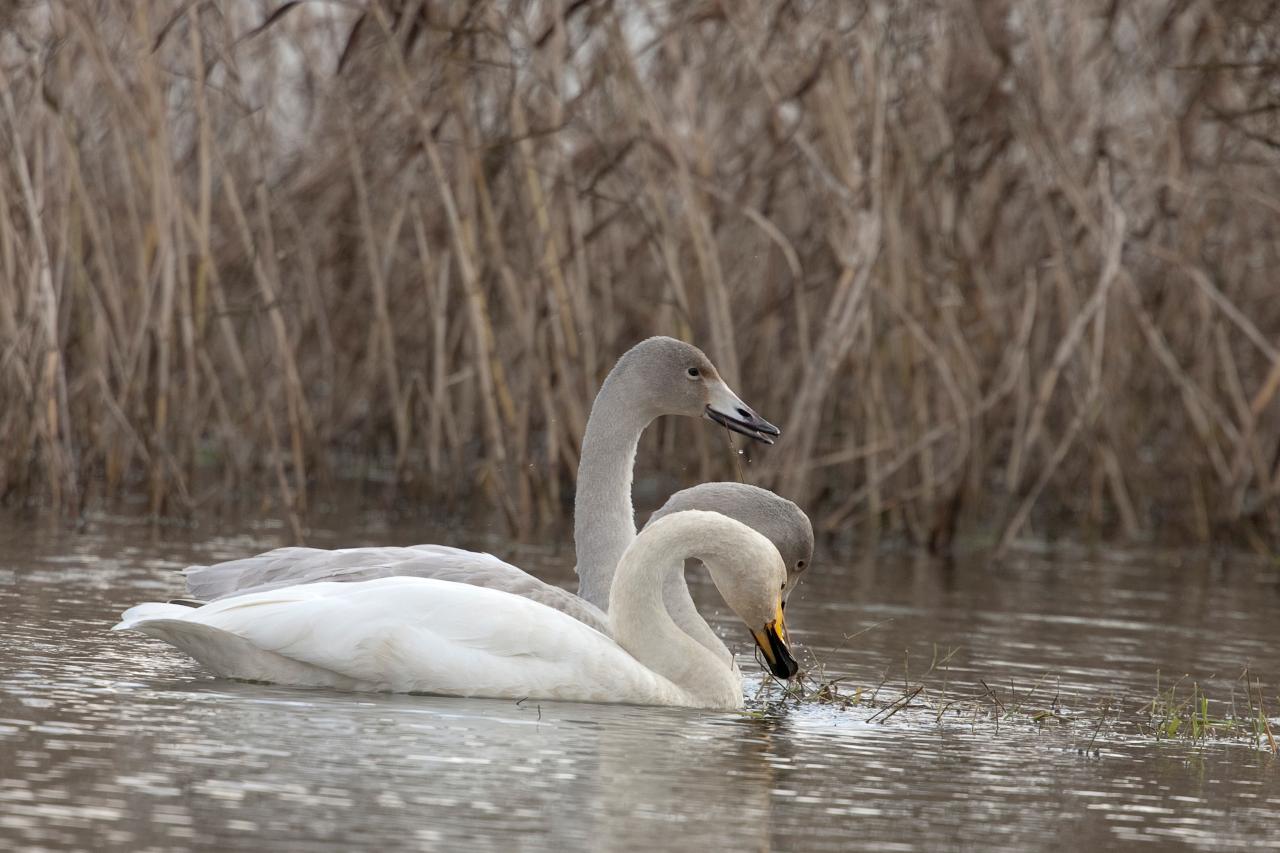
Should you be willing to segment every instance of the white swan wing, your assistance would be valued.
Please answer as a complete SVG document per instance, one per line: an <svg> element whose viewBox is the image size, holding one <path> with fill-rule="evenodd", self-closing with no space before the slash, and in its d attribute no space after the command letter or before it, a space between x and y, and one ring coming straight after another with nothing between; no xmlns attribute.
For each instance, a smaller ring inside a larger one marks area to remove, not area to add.
<svg viewBox="0 0 1280 853"><path fill-rule="evenodd" d="M688 704L681 690L640 664L606 636L562 612L522 597L476 586L424 578L404 577L353 583L314 583L233 597L196 608L147 603L127 611L117 629L133 629L164 640L187 652L219 675L280 683L352 689L518 699L525 697L576 701L648 704Z"/></svg>
<svg viewBox="0 0 1280 853"><path fill-rule="evenodd" d="M285 547L250 557L215 564L189 567L184 572L189 595L209 601L296 585L333 581L352 582L392 577L420 577L463 583L495 590L526 598L560 611L597 630L608 633L608 619L599 608L565 590L542 581L528 573L489 554L436 545L418 545L407 547L368 547L330 550L302 547Z"/></svg>

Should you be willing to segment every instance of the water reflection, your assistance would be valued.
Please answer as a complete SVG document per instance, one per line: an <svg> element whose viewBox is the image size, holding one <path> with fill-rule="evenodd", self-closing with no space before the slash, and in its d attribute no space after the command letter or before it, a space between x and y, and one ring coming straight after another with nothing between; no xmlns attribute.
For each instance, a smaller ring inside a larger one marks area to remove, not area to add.
<svg viewBox="0 0 1280 853"><path fill-rule="evenodd" d="M767 717L619 707L338 694L219 682L167 645L106 631L124 606L179 589L171 568L275 545L272 536L150 544L132 527L108 526L89 536L43 536L11 529L0 544L0 847L177 849L198 845L231 849L340 848L627 850L756 850L1124 848L1141 841L1215 849L1280 846L1272 824L1280 796L1275 759L1259 751L1225 744L1201 748L1109 738L1084 755L1076 731L934 723L930 715L902 713L882 724L866 722L872 711L806 707ZM1150 693L1157 669L1227 686L1246 662L1274 688L1280 666L1273 640L1277 593L1249 571L1170 563L1161 574L1128 560L1026 558L996 565L960 560L948 570L924 561L883 558L838 570L826 565L801 587L788 610L798 640L821 654L828 669L870 689L930 666L934 647L953 650L947 677L960 686L998 678L1027 688L1045 672L1067 706L1085 707L1102 695ZM566 577L566 560L532 551L520 559L550 577ZM714 596L700 580L694 594L710 603ZM366 532L332 539L395 538Z"/></svg>

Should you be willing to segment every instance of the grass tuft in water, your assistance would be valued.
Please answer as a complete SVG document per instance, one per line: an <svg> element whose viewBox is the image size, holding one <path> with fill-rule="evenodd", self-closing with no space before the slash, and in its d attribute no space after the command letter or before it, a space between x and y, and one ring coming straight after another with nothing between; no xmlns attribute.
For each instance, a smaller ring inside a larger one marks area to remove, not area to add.
<svg viewBox="0 0 1280 853"><path fill-rule="evenodd" d="M850 675L829 677L823 662L813 657L811 666L786 683L767 676L752 701L752 716L778 714L790 706L819 705L847 711L867 710L866 723L884 723L905 711L938 725L967 724L973 732L981 725L998 735L1001 724L1077 731L1088 740L1080 746L1081 752L1096 755L1098 739L1145 739L1201 745L1226 742L1247 744L1280 754L1260 681L1244 666L1228 699L1213 698L1197 680L1186 685L1186 676L1165 687L1158 671L1154 693L1147 701L1119 696L1102 696L1086 711L1064 707L1059 678L1046 672L1028 686L1018 687L1010 678L1007 689L980 676L976 683L953 683L948 667L961 648L939 649L935 644L930 665L919 675L910 674L910 656L905 656L901 681L886 670L875 687L856 683ZM1052 682L1052 695L1045 687Z"/></svg>
<svg viewBox="0 0 1280 853"><path fill-rule="evenodd" d="M1146 714L1146 720L1138 723L1140 730L1158 740L1179 738L1196 742L1227 739L1236 740L1245 739L1264 745L1274 754L1280 753L1266 709L1260 684L1245 667L1237 683L1244 682L1245 709L1240 708L1234 690L1227 710L1223 713L1211 713L1209 697L1198 682L1193 681L1188 691L1184 686L1185 677L1163 690L1158 672L1155 693L1150 701L1141 707L1139 714Z"/></svg>

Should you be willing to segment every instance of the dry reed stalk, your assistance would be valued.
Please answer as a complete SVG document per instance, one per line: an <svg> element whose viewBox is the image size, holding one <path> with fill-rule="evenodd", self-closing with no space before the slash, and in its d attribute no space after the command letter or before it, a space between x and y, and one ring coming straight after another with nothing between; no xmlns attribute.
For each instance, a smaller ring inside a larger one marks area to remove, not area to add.
<svg viewBox="0 0 1280 853"><path fill-rule="evenodd" d="M560 260L562 253L554 232L551 213L534 156L524 109L519 100L513 100L512 105L512 130L517 139L516 149L521 158L530 207L533 212L539 240L543 246L540 268L546 273L551 285L548 295L553 300L554 316L560 324L565 353L569 359L576 361L579 356L575 329L580 327L583 318L575 317L564 272Z"/></svg>
<svg viewBox="0 0 1280 853"><path fill-rule="evenodd" d="M14 171L30 229L31 241L36 251L35 268L29 275L33 281L32 296L37 306L39 336L34 340L39 379L39 391L35 400L37 428L43 450L51 502L61 508L65 496L74 507L77 483L72 468L72 453L65 401L65 377L57 327L58 298L53 279L53 263L40 214L41 206L29 161L22 145L13 145L11 149ZM0 71L0 101L14 138L19 134L19 121L7 75Z"/></svg>
<svg viewBox="0 0 1280 853"><path fill-rule="evenodd" d="M1055 382L1063 364L1083 337L1085 325L1092 323L1101 331L1108 296L1116 279L1120 277L1120 252L1124 249L1125 229L1129 227L1125 215L1111 203L1111 225L1106 257L1096 288L1055 351L1050 368L1042 380L1036 411L1032 411L1032 426L1026 431L1030 438L1039 427L1043 413L1042 408L1051 392L1043 389ZM1067 429L1041 470L1037 479L1005 525L996 544L996 555L1006 552L1027 521L1034 505L1070 449L1081 429L1097 416L1101 382L1094 382ZM1094 371L1101 370L1101 347L1097 347Z"/></svg>
<svg viewBox="0 0 1280 853"><path fill-rule="evenodd" d="M270 251L269 243L260 249L257 245L247 214L233 180L226 180L224 184L224 197L237 227L244 251L252 259L252 268L264 302L275 342L277 356L284 368L286 399L291 432L295 470L301 478L305 469L300 458L300 448L303 441L304 418L307 418L305 404L302 400L302 388L291 348L276 286L265 259ZM289 481L278 444L278 435L273 416L269 415L268 425L277 480L285 506L292 512L299 508L297 502L300 496ZM271 411L269 402L265 411Z"/></svg>
<svg viewBox="0 0 1280 853"><path fill-rule="evenodd" d="M362 7L144 1L128 10L53 0L15 15L0 44L0 395L0 496L73 508L82 501L136 492L158 512L191 508L273 482L285 512L352 467L382 470L427 506L493 505L516 531L562 521L590 399L615 355L646 334L671 333L703 344L744 397L786 431L778 447L739 457L721 435L690 424L661 424L641 447L639 482L660 468L673 484L731 476L774 486L810 509L823 528L892 534L944 548L956 531L1001 521L994 535L1088 526L1104 538L1216 539L1262 548L1280 532L1280 314L1264 271L1280 265L1280 115L1267 108L1275 71L1246 62L1250 45L1280 43L1280 20L1211 5L1059 6L1028 0L940 8L817 0L802 11L777 0L743 6L448 4L434 0L382 0ZM1115 254L1113 209L1128 222L1114 282L1099 286Z"/></svg>
<svg viewBox="0 0 1280 853"><path fill-rule="evenodd" d="M376 323L375 330L377 359L383 371L386 390L393 414L396 443L395 470L400 474L406 461L411 438L408 407L403 395L397 363L395 333L392 325L382 255L377 252L380 242L375 234L367 187L363 174L364 170L353 129L347 125L347 143L360 223L363 232L365 252L373 294ZM394 218L395 225L389 232L388 251L398 237L405 207L401 203Z"/></svg>
<svg viewBox="0 0 1280 853"><path fill-rule="evenodd" d="M507 456L497 399L497 391L494 370L495 357L491 323L485 297L479 285L475 264L476 252L471 230L463 219L427 118L421 111L414 110L424 151L446 212L468 306L473 343L492 461L483 477L489 495L505 512L509 523L515 527L516 513L499 472L506 464ZM391 51L404 101L413 110L408 72L402 55L397 51ZM391 26L379 5L375 11L385 34L391 36Z"/></svg>

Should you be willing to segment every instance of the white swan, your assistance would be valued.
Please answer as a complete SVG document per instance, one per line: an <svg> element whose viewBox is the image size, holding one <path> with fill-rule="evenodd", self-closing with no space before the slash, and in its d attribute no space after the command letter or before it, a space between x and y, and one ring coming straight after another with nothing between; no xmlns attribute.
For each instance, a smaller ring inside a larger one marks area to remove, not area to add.
<svg viewBox="0 0 1280 853"><path fill-rule="evenodd" d="M623 355L605 380L592 407L583 442L575 504L575 536L581 597L566 592L490 555L442 546L372 547L332 550L286 547L251 557L185 570L189 593L198 600L212 600L290 585L334 580L356 581L393 576L416 576L468 583L528 597L562 611L599 630L609 632L604 612L617 560L636 535L631 497L632 470L639 438L648 423L664 414L702 416L768 444L780 432L753 412L725 384L705 355L694 346L664 336L643 340ZM808 517L793 503L758 487L734 483L709 483L674 494L652 518L687 509L715 510L765 533L782 555L789 574L788 593L812 559L813 533ZM676 623L719 656L730 652L695 612L683 573L668 576L662 592Z"/></svg>
<svg viewBox="0 0 1280 853"><path fill-rule="evenodd" d="M528 698L730 709L743 706L742 684L736 670L685 633L669 616L660 594L667 575L687 557L701 560L727 604L750 629L772 671L780 677L792 677L799 668L786 645L782 600L787 574L779 553L765 537L743 524L718 513L684 510L650 524L624 552L608 602L613 639L560 611L521 596L471 585L418 577L397 577L352 583L313 583L229 598L197 608L161 603L142 604L127 611L114 629L138 631L177 646L220 676L302 686L499 698Z"/></svg>

